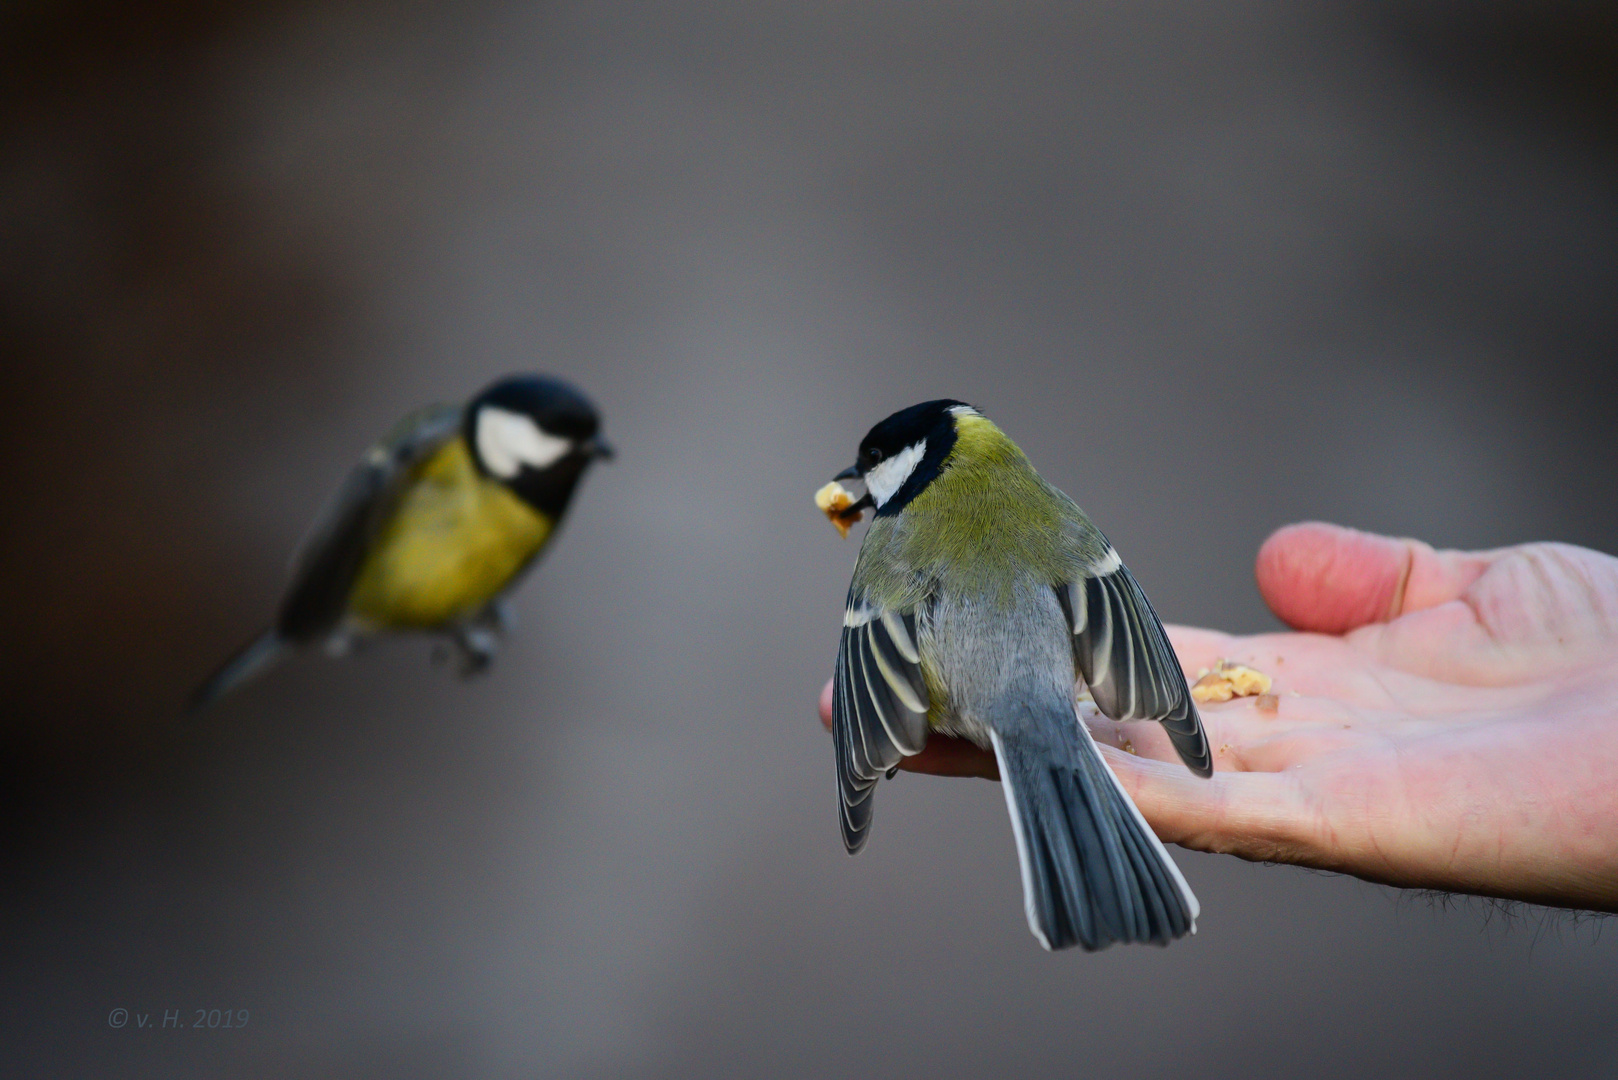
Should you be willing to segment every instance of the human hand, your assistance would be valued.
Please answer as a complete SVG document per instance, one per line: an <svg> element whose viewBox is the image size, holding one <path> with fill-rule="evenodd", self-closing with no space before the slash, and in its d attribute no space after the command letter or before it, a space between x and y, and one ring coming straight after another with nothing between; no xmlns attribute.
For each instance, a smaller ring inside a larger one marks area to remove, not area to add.
<svg viewBox="0 0 1618 1080"><path fill-rule="evenodd" d="M1258 584L1272 611L1302 632L1240 637L1191 628L1168 628L1183 665L1191 672L1228 657L1273 675L1279 712L1258 712L1251 697L1200 707L1215 753L1216 775L1207 781L1185 772L1156 724L1091 722L1105 757L1161 838L1195 849L1322 868L1398 886L1459 891L1548 904L1618 911L1618 559L1569 545L1534 544L1479 553L1437 552L1427 546L1317 523L1283 528L1263 545L1257 563ZM971 744L934 735L923 753L902 763L913 771L996 778L994 757ZM830 723L829 687L820 700L822 720Z"/></svg>

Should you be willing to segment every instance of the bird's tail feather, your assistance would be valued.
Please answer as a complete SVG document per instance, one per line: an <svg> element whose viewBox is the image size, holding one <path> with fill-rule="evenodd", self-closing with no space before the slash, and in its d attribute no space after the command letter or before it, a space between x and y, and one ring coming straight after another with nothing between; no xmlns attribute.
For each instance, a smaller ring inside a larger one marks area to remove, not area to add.
<svg viewBox="0 0 1618 1080"><path fill-rule="evenodd" d="M1090 952L1119 941L1165 944L1194 930L1199 906L1180 872L1106 764L1084 724L1069 713L1063 720L1022 715L1019 723L993 726L992 734L1018 850L1030 929L1048 950L1079 946Z"/></svg>
<svg viewBox="0 0 1618 1080"><path fill-rule="evenodd" d="M261 674L286 654L286 641L272 628L263 632L226 662L195 691L190 699L189 708L194 712L203 708L240 685Z"/></svg>

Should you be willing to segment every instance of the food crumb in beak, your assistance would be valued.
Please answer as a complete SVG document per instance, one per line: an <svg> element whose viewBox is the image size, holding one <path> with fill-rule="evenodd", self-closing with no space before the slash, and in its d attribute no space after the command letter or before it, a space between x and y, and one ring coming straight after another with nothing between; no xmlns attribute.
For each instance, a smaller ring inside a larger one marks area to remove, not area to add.
<svg viewBox="0 0 1618 1080"><path fill-rule="evenodd" d="M815 504L827 517L838 530L845 539L853 525L862 519L863 513L861 509L855 508L855 498L839 482L834 480L820 488L815 494Z"/></svg>

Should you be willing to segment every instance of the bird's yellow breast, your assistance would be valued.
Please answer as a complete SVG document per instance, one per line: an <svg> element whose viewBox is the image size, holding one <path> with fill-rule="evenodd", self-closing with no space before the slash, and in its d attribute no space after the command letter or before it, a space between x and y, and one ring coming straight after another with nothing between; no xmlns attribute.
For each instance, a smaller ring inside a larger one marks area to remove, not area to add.
<svg viewBox="0 0 1618 1080"><path fill-rule="evenodd" d="M469 618L502 592L545 545L554 524L502 485L478 473L463 441L456 437L421 465L362 566L349 600L350 613L362 622L380 629L425 629Z"/></svg>

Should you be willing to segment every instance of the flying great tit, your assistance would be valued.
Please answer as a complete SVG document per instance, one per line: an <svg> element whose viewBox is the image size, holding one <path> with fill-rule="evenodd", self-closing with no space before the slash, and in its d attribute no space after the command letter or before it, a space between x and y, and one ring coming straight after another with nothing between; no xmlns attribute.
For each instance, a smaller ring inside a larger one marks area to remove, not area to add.
<svg viewBox="0 0 1618 1080"><path fill-rule="evenodd" d="M856 854L868 840L876 781L923 748L931 731L970 739L997 757L1019 857L1028 923L1043 947L1100 949L1114 942L1166 943L1194 930L1199 905L1178 869L1106 764L1077 712L1077 683L1082 678L1101 713L1115 720L1158 720L1190 770L1205 778L1213 773L1209 745L1175 654L1147 597L1108 541L1071 499L1041 479L1018 447L992 422L961 401L934 400L897 412L872 428L860 445L856 463L836 479L862 479L867 492L849 510L874 509L849 590L834 680L833 725L843 841Z"/></svg>
<svg viewBox="0 0 1618 1080"><path fill-rule="evenodd" d="M583 472L592 461L611 457L596 410L580 392L558 379L518 374L495 382L464 406L432 405L409 415L368 452L348 478L300 552L274 624L221 667L192 697L193 709L208 704L298 647L319 644L335 655L347 652L355 639L383 632L422 631L442 635L459 651L465 675L487 668L509 619L504 600L555 533Z"/></svg>

